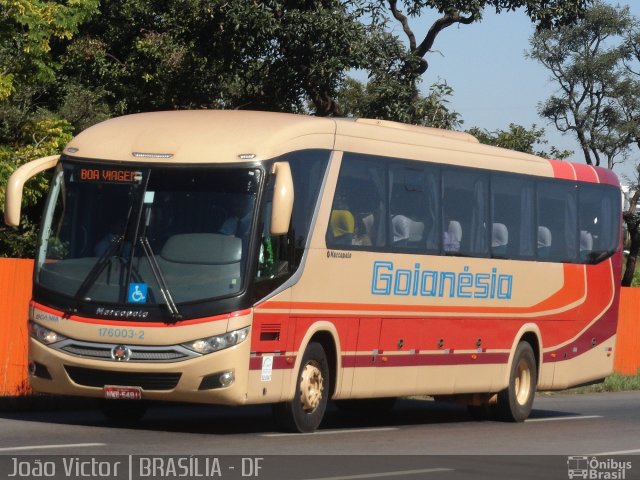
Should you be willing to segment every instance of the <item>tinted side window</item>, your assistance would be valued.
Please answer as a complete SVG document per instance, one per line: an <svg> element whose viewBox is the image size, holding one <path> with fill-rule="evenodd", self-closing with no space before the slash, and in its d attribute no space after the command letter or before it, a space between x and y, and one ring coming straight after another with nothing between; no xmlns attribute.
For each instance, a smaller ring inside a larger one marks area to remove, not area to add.
<svg viewBox="0 0 640 480"><path fill-rule="evenodd" d="M390 214L391 240L395 250L402 251L411 251L433 253L438 253L440 246L440 230L439 177L437 167L412 163L394 162L389 168L390 203L389 210Z"/></svg>
<svg viewBox="0 0 640 480"><path fill-rule="evenodd" d="M385 188L386 182L386 176L384 163L374 158L346 154L343 158L332 206L331 214L326 236L327 244L330 248L344 248L348 246L375 247L384 247L387 243L387 204Z"/></svg>
<svg viewBox="0 0 640 480"><path fill-rule="evenodd" d="M448 169L443 172L443 188L442 197L443 219L443 249L445 254L479 256L484 256L489 254L488 230L489 216L488 175L474 170Z"/></svg>
<svg viewBox="0 0 640 480"><path fill-rule="evenodd" d="M330 152L318 150L309 150L290 153L281 159L289 162L293 179L295 197L289 234L276 236L270 234L270 226L273 192L273 175L269 180L264 196L261 216L262 220L262 233L258 249L258 257L254 298L259 299L267 295L279 286L296 270L300 263L309 233L310 225L317 201L320 188L328 162Z"/></svg>
<svg viewBox="0 0 640 480"><path fill-rule="evenodd" d="M621 210L621 200L619 190L606 185L582 184L579 188L579 204L580 208L579 219L579 251L580 261L590 263L596 263L611 255L617 248L619 241L620 215L615 213Z"/></svg>
<svg viewBox="0 0 640 480"><path fill-rule="evenodd" d="M523 259L535 257L535 238L534 234L535 218L535 192L533 180L524 177L512 175L493 175L491 189L492 193L491 200L491 216L492 220L491 233L491 248L492 256L498 258L508 258Z"/></svg>
<svg viewBox="0 0 640 480"><path fill-rule="evenodd" d="M287 154L281 159L289 162L293 179L295 199L292 214L291 232L295 251L294 265L298 267L308 238L310 225L318 198L321 185L324 178L329 158L331 152L320 150L306 150Z"/></svg>
<svg viewBox="0 0 640 480"><path fill-rule="evenodd" d="M537 214L538 218L537 235L537 256L539 260L562 262L576 262L578 247L577 211L577 186L572 182L557 182L539 182L537 189Z"/></svg>

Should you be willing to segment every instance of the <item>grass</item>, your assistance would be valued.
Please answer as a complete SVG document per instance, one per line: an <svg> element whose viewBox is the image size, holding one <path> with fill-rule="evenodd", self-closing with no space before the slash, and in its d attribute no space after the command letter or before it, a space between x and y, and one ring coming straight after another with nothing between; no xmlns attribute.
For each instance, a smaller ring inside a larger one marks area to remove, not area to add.
<svg viewBox="0 0 640 480"><path fill-rule="evenodd" d="M603 383L583 387L571 388L559 393L571 393L575 394L596 393L613 392L632 391L636 391L640 390L640 371L635 375L631 375L613 374L605 379Z"/></svg>

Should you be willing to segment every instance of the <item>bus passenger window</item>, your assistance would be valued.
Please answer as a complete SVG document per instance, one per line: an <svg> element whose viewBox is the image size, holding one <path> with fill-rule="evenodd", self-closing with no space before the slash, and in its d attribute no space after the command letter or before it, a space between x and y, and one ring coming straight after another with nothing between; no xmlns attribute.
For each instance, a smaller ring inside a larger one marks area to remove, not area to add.
<svg viewBox="0 0 640 480"><path fill-rule="evenodd" d="M496 258L531 259L535 257L536 246L535 221L535 192L533 180L516 175L492 174L491 185L492 256Z"/></svg>
<svg viewBox="0 0 640 480"><path fill-rule="evenodd" d="M577 187L575 183L568 181L557 181L551 182L545 181L539 183L537 187L538 247L538 257L543 260L558 262L576 262L578 255L577 194Z"/></svg>
<svg viewBox="0 0 640 480"><path fill-rule="evenodd" d="M390 237L394 246L403 251L406 250L420 252L437 252L438 248L439 214L438 202L439 192L438 185L439 181L437 168L405 162L398 162L389 167L390 199L390 222L391 228Z"/></svg>
<svg viewBox="0 0 640 480"><path fill-rule="evenodd" d="M579 260L583 263L598 263L613 254L618 246L619 237L620 215L610 215L613 209L620 209L620 196L617 189L608 185L582 184L579 187L579 228L580 232L579 241Z"/></svg>
<svg viewBox="0 0 640 480"><path fill-rule="evenodd" d="M377 159L353 154L345 154L340 171L332 206L329 222L327 226L326 240L328 248L344 248L348 246L356 248L384 246L386 237L384 216L385 206L383 189L385 176L383 167Z"/></svg>
<svg viewBox="0 0 640 480"><path fill-rule="evenodd" d="M451 253L468 256L476 256L480 257L489 255L489 218L488 177L485 173L478 171L449 168L443 172L443 230L448 244L443 246L444 253ZM455 247L459 241L459 249Z"/></svg>

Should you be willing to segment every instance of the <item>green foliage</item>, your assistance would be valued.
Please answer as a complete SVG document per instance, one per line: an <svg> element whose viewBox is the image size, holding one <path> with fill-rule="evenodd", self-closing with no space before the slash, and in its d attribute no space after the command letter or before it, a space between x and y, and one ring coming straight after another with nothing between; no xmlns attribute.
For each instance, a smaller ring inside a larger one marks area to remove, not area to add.
<svg viewBox="0 0 640 480"><path fill-rule="evenodd" d="M421 15L424 9L434 9L441 15L450 14L456 11L465 16L472 16L477 19L481 19L486 8L492 10L496 13L512 12L523 8L528 17L542 29L546 29L563 25L571 25L581 18L586 8L592 2L588 0L463 0L403 0L402 2L411 16Z"/></svg>
<svg viewBox="0 0 640 480"><path fill-rule="evenodd" d="M396 64L387 71L387 77L395 77L404 85L409 85L412 89L411 99L417 99L419 77L428 70L427 55L433 51L438 35L445 29L454 25L467 25L480 21L485 9L493 9L497 14L523 9L528 17L541 29L573 24L581 18L591 0L399 0L362 0L373 25L386 27L395 22L399 23L406 38L407 45L402 54L396 56ZM411 26L410 19L428 14L435 14L436 18L423 35L416 35Z"/></svg>
<svg viewBox="0 0 640 480"><path fill-rule="evenodd" d="M333 100L349 69L365 67L369 32L355 14L346 12L350 2L309 0L304 2L269 0L261 2L229 2L225 0L188 0L169 2L146 0L116 0L100 4L100 13L82 26L77 38L69 47L63 61L63 75L78 80L93 92L103 87L111 111L118 114L163 109L188 108L240 108L300 112L305 112L310 98L316 114L324 115L336 112Z"/></svg>
<svg viewBox="0 0 640 480"><path fill-rule="evenodd" d="M35 119L26 123L22 132L25 139L29 139L32 141L10 146L4 145L0 147L0 204L4 206L5 189L8 178L15 169L31 160L50 155L58 154L62 149L72 138L72 126L65 120L59 119L43 114L42 119ZM23 193L23 205L27 207L34 207L48 189L48 179L44 173L35 177L28 182Z"/></svg>
<svg viewBox="0 0 640 480"><path fill-rule="evenodd" d="M634 21L630 15L628 7L614 7L597 1L577 25L552 31L540 31L533 36L530 55L539 61L548 69L559 90L540 106L540 112L542 116L551 120L560 131L573 134L579 143L586 162L611 168L625 159L630 147L640 135L637 119L640 115L639 101L640 85L637 75L630 72L626 63L629 58L629 36L634 27Z"/></svg>
<svg viewBox="0 0 640 480"><path fill-rule="evenodd" d="M0 101L7 99L24 85L50 83L54 82L57 65L51 54L53 40L70 40L80 24L96 11L98 0L76 0L63 3L38 0L0 0L0 16L2 23L0 30Z"/></svg>
<svg viewBox="0 0 640 480"><path fill-rule="evenodd" d="M0 145L0 205L4 205L6 184L9 176L20 166L34 159L50 155L58 154L71 139L73 127L65 120L54 118L47 112L39 112L34 119L26 122L21 132L22 138L15 145ZM21 226L17 229L12 229L5 227L0 227L0 257L34 257L36 243L39 206L48 188L50 175L45 172L36 176L26 183L23 192L23 205L25 212L21 219Z"/></svg>
<svg viewBox="0 0 640 480"><path fill-rule="evenodd" d="M24 163L41 156L59 153L72 134L111 116L146 111L193 108L240 108L331 115L364 116L451 129L461 126L461 116L448 103L454 92L443 80L432 85L426 96L419 92L421 77L427 66L425 58L439 32L448 26L479 21L486 7L501 12L523 7L527 15L541 27L571 23L581 16L586 0L458 0L400 1L409 17L434 12L439 16L422 42L417 42L395 0L265 0L258 2L215 0L116 0L100 2L96 0L0 0L0 149L0 203L4 198L4 187L11 172ZM38 214L47 185L47 175L40 175L25 186L24 211L27 217L21 230L0 230L0 255L32 255ZM388 28L391 22L400 21L409 41L408 47ZM364 85L348 77L352 70L366 71L369 81Z"/></svg>
<svg viewBox="0 0 640 480"><path fill-rule="evenodd" d="M409 98L412 94L410 90L392 82L370 81L366 85L354 79L348 79L338 94L337 99L341 109L341 113L347 116L384 119L419 125L452 130L457 128L463 123L460 114L450 109L449 105L449 99L453 94L453 89L444 82L432 85L426 97L420 95L413 99Z"/></svg>
<svg viewBox="0 0 640 480"><path fill-rule="evenodd" d="M639 373L635 375L631 375L613 374L606 378L603 383L584 387L580 387L567 390L567 393L585 394L588 393L616 392L625 391L635 391L640 390L640 370Z"/></svg>
<svg viewBox="0 0 640 480"><path fill-rule="evenodd" d="M554 146L552 146L549 152L539 149L544 145L549 143L544 137L545 132L543 128L537 128L535 124L529 129L519 125L510 123L508 130L499 130L492 132L476 127L471 128L466 132L475 136L481 143L540 156L547 158L558 159L562 160L568 158L573 152L565 150L561 151Z"/></svg>

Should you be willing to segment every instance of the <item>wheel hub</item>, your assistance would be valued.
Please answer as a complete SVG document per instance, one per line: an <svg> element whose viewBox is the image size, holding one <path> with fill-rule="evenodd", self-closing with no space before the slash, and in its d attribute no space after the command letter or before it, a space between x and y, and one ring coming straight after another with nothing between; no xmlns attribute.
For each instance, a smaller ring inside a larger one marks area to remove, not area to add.
<svg viewBox="0 0 640 480"><path fill-rule="evenodd" d="M521 359L517 367L517 372L515 380L515 394L518 404L522 405L526 404L529 399L531 391L531 372L528 364L525 359Z"/></svg>
<svg viewBox="0 0 640 480"><path fill-rule="evenodd" d="M318 406L322 398L323 385L324 383L321 370L315 362L309 362L304 368L301 375L300 388L300 399L303 410L307 413L312 413Z"/></svg>

